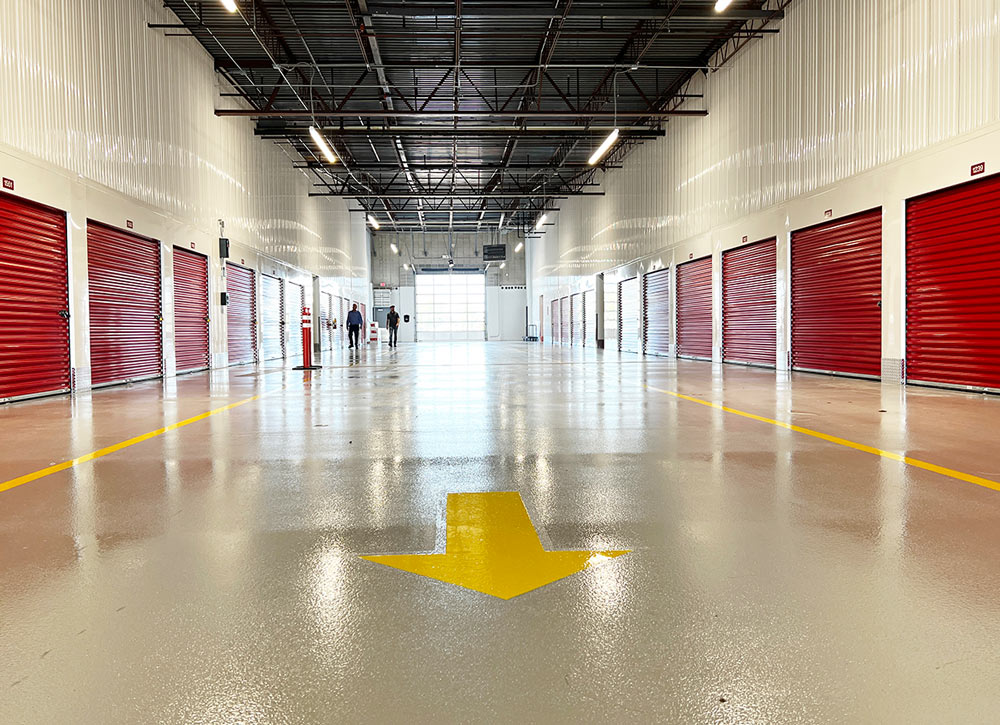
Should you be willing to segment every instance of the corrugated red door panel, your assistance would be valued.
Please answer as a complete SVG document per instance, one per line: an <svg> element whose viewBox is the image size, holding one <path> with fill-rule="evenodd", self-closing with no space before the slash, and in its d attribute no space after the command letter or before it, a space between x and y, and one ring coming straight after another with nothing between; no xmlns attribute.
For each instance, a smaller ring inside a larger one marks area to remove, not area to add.
<svg viewBox="0 0 1000 725"><path fill-rule="evenodd" d="M550 322L551 326L551 336L553 344L560 341L559 305L559 301L557 299L551 301L551 318Z"/></svg>
<svg viewBox="0 0 1000 725"><path fill-rule="evenodd" d="M585 290L583 300L583 330L582 345L588 346L588 340L596 345L596 333L595 335L597 321L596 306L596 292L593 290Z"/></svg>
<svg viewBox="0 0 1000 725"><path fill-rule="evenodd" d="M666 268L646 274L643 278L643 283L645 290L643 302L643 329L644 349L647 354L658 355L668 355L670 350L670 317L669 313L670 295L670 269Z"/></svg>
<svg viewBox="0 0 1000 725"><path fill-rule="evenodd" d="M162 376L162 339L160 246L159 242L88 220L87 228L91 363L91 383L97 385Z"/></svg>
<svg viewBox="0 0 1000 725"><path fill-rule="evenodd" d="M571 344L571 318L570 301L568 297L564 297L560 299L560 339L563 344Z"/></svg>
<svg viewBox="0 0 1000 725"><path fill-rule="evenodd" d="M792 366L798 369L880 377L881 373L881 208L792 233Z"/></svg>
<svg viewBox="0 0 1000 725"><path fill-rule="evenodd" d="M0 400L47 393L68 391L70 387L66 221L65 213L0 193Z"/></svg>
<svg viewBox="0 0 1000 725"><path fill-rule="evenodd" d="M582 294L576 293L571 296L570 306L571 314L571 344L574 346L583 346L583 325L584 315Z"/></svg>
<svg viewBox="0 0 1000 725"><path fill-rule="evenodd" d="M639 334L639 323L641 310L640 295L640 284L638 276L620 282L618 292L619 348L621 352L641 352L641 342Z"/></svg>
<svg viewBox="0 0 1000 725"><path fill-rule="evenodd" d="M777 267L776 240L770 239L726 251L723 256L723 361L776 366L777 337L776 271Z"/></svg>
<svg viewBox="0 0 1000 725"><path fill-rule="evenodd" d="M270 360L285 358L285 343L284 339L285 319L285 298L283 280L269 275L261 274L260 342L261 350L260 355L262 360Z"/></svg>
<svg viewBox="0 0 1000 725"><path fill-rule="evenodd" d="M909 382L924 382L977 388L1000 389L1000 179L998 175L910 200L907 206L907 335L906 374Z"/></svg>
<svg viewBox="0 0 1000 725"><path fill-rule="evenodd" d="M227 263L227 291L229 298L227 309L227 342L229 363L234 364L255 362L257 358L256 349L256 295L254 271L231 263Z"/></svg>
<svg viewBox="0 0 1000 725"><path fill-rule="evenodd" d="M711 359L712 355L712 257L707 257L678 265L677 270L677 356Z"/></svg>
<svg viewBox="0 0 1000 725"><path fill-rule="evenodd" d="M175 247L173 256L175 343L176 366L177 372L184 372L207 369L210 363L209 338L208 261L206 256Z"/></svg>

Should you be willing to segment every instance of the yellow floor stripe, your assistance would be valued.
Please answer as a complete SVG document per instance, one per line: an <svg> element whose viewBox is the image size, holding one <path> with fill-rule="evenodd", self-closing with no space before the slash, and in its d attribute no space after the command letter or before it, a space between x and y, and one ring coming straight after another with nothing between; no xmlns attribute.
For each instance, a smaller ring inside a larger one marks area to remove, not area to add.
<svg viewBox="0 0 1000 725"><path fill-rule="evenodd" d="M50 475L105 456L169 432L203 420L211 416L228 411L259 399L262 395L255 396L218 408L112 445L70 460L59 463L40 470L0 483L0 492L6 491Z"/></svg>
<svg viewBox="0 0 1000 725"><path fill-rule="evenodd" d="M745 418L769 424L836 444L878 456L994 490L1000 491L1000 482L948 468L910 457L900 453L885 450L799 426L775 420L683 394L646 385L648 389L687 401L696 403Z"/></svg>

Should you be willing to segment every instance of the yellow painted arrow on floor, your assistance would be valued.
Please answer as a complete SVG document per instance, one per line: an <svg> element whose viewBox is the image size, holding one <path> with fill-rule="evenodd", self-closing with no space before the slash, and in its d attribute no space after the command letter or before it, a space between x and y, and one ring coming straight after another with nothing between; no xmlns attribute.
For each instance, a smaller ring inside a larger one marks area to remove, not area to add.
<svg viewBox="0 0 1000 725"><path fill-rule="evenodd" d="M368 560L484 593L506 600L536 589L628 552L628 550L596 551L545 551L518 492L491 492L487 493L454 493L448 495L446 554L377 555L361 557Z"/></svg>

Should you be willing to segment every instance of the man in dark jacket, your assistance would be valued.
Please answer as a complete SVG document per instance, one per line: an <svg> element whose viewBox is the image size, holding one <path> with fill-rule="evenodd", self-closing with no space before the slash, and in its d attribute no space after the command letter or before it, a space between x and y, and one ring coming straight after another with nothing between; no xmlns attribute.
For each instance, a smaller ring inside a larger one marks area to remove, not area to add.
<svg viewBox="0 0 1000 725"><path fill-rule="evenodd" d="M348 327L349 337L349 348L355 348L359 347L359 333L364 322L361 314L358 310L358 305L354 304L351 311L348 314L346 322Z"/></svg>
<svg viewBox="0 0 1000 725"><path fill-rule="evenodd" d="M387 314L387 324L389 339L389 347L397 347L397 336L400 317L396 311L394 306L390 306L390 310Z"/></svg>

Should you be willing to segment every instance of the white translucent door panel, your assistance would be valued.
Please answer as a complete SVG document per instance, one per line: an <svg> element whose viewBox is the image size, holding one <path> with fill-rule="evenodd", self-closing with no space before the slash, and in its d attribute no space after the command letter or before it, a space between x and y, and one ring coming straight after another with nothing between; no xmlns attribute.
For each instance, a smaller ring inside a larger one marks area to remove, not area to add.
<svg viewBox="0 0 1000 725"><path fill-rule="evenodd" d="M417 339L421 341L458 341L481 340L485 339L485 275L478 273L425 273L416 275L416 303L415 318Z"/></svg>

